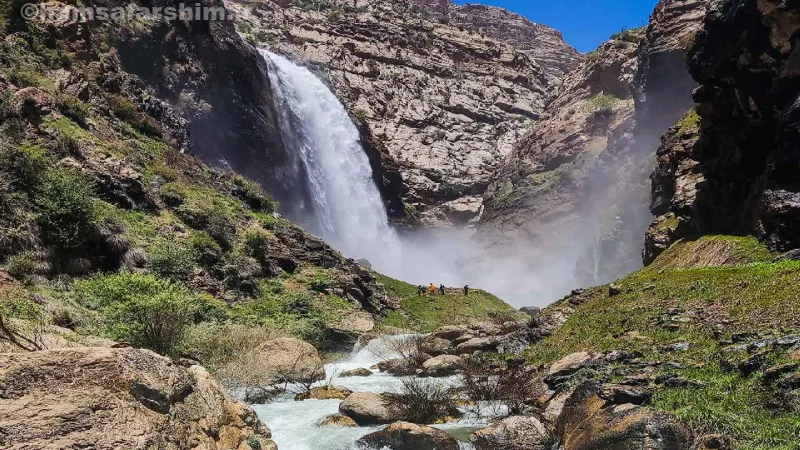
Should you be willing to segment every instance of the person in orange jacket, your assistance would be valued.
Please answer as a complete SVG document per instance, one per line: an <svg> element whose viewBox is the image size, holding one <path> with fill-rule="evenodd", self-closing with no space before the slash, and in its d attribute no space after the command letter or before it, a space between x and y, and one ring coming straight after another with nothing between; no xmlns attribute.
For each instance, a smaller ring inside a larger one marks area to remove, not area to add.
<svg viewBox="0 0 800 450"><path fill-rule="evenodd" d="M436 295L436 288L434 284L432 283L431 283L429 288L430 292L431 295L434 296Z"/></svg>

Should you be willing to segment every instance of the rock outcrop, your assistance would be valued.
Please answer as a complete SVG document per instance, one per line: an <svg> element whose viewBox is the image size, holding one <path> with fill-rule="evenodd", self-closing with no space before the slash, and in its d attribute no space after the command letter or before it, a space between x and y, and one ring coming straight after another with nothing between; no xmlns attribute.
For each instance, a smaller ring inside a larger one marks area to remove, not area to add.
<svg viewBox="0 0 800 450"><path fill-rule="evenodd" d="M167 450L199 449L210 450L277 450L268 429L245 404L233 400L202 367L195 366L185 369L149 351L130 349L83 348L0 355L0 447L11 450L38 449L92 448L101 450L157 448Z"/></svg>
<svg viewBox="0 0 800 450"><path fill-rule="evenodd" d="M455 5L451 0L412 0L413 3L422 7L441 22L460 27L472 28L495 40L508 43L530 56L545 69L546 73L557 80L576 68L581 60L579 53L573 48L565 44L562 33L545 25L532 22L527 18L500 8L478 4Z"/></svg>
<svg viewBox="0 0 800 450"><path fill-rule="evenodd" d="M454 8L448 3L446 9L455 23L432 16L430 8L401 1L323 1L323 7L312 8L302 2L236 2L227 3L238 15L238 30L264 46L317 66L362 129L363 140L391 216L400 221L419 217L426 226L465 226L480 215L480 200L495 165L511 149L525 123L539 118L554 75L578 58L575 51L563 43L558 33L493 8L485 11L474 7ZM550 54L552 48L550 76L536 60L537 54ZM510 44L512 35L514 40L528 41L527 51ZM496 24L486 12L502 20ZM539 46L538 35L549 45ZM459 26L461 20L475 25ZM508 20L508 30L500 32Z"/></svg>
<svg viewBox="0 0 800 450"><path fill-rule="evenodd" d="M658 165L653 175L652 212L658 217L649 230L645 259L649 263L677 239L695 237L707 234L755 234L773 250L788 251L800 247L800 237L796 224L800 216L797 167L799 159L796 149L800 139L798 91L798 31L800 27L800 13L779 1L740 0L717 3L709 10L703 29L695 38L689 52L689 66L692 76L702 85L694 92L694 99L701 104L668 133L658 151Z"/></svg>

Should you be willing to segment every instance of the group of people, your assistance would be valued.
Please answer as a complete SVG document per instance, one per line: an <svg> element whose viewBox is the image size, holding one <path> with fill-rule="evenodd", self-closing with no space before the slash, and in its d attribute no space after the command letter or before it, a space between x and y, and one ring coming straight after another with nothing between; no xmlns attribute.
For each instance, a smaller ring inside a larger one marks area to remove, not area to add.
<svg viewBox="0 0 800 450"><path fill-rule="evenodd" d="M435 297L437 293L437 288L432 282L427 290L430 294L431 297ZM418 285L418 294L421 298L426 295L426 288L422 285ZM439 295L446 295L446 288L442 283L439 287ZM463 289L464 296L469 296L469 285L465 285Z"/></svg>

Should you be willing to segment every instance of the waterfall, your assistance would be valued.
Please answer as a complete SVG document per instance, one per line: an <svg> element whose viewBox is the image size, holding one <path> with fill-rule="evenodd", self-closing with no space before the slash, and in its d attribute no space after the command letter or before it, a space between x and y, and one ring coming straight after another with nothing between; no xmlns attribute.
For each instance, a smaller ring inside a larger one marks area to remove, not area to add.
<svg viewBox="0 0 800 450"><path fill-rule="evenodd" d="M307 175L307 182L313 201L304 217L294 218L348 256L354 258L366 258L378 269L391 271L400 259L400 245L398 236L391 227L378 189L373 179L370 163L360 143L360 135L345 108L328 86L309 69L296 64L284 57L262 49L261 54L275 67L269 73L278 113L279 125L284 144Z"/></svg>

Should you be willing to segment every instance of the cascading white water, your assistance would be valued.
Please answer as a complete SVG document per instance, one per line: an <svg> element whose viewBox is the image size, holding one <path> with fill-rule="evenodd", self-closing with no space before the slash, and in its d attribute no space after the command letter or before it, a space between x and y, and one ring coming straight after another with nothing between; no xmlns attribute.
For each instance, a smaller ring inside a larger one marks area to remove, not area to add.
<svg viewBox="0 0 800 450"><path fill-rule="evenodd" d="M274 438L280 450L355 450L357 440L365 435L383 428L384 426L359 427L355 428L328 426L318 427L319 422L329 415L338 413L339 400L308 400L300 402L294 401L290 394L277 401L262 405L255 405L254 409L262 420L270 427ZM377 393L396 392L402 384L402 378L375 371L372 376L338 378L337 375L354 368L369 368L381 361L401 357L396 351L394 342L410 336L384 336L370 341L368 345L355 347L349 358L343 361L325 365L325 372L334 385L344 386L355 392L372 392ZM458 422L434 426L463 439L459 444L461 450L470 450L474 448L464 439L472 430L485 427L499 415L507 413L504 409L496 410L485 408L477 412L465 409L465 417ZM440 381L454 385L459 382L455 376Z"/></svg>
<svg viewBox="0 0 800 450"><path fill-rule="evenodd" d="M288 149L300 158L306 172L313 201L313 217L318 233L347 256L355 258L366 258L378 268L386 269L395 265L399 259L400 245L398 237L389 224L386 210L373 179L370 163L360 143L360 135L340 101L324 83L308 69L298 65L284 57L262 49L261 54L275 66L269 73L275 96L283 140Z"/></svg>

